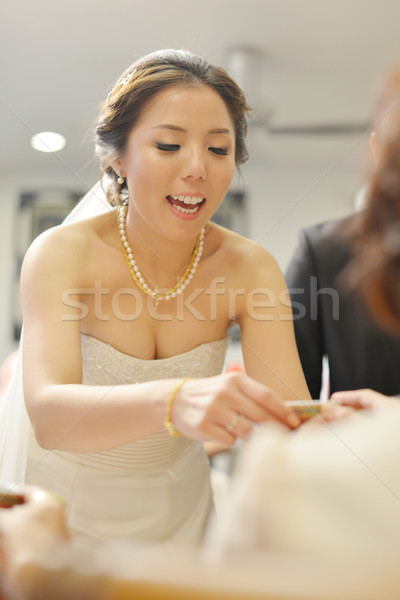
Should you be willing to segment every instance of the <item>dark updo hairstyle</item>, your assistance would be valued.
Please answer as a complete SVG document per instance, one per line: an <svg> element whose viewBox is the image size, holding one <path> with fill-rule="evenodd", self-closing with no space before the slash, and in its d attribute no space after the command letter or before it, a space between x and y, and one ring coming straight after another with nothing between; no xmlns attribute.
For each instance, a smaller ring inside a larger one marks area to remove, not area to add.
<svg viewBox="0 0 400 600"><path fill-rule="evenodd" d="M187 51L179 50L161 50L148 55L133 63L121 76L111 91L100 111L95 132L96 153L99 158L102 169L101 175L107 174L112 182L107 191L107 197L112 207L119 204L121 195L126 189L126 184L118 184L116 175L112 167L113 162L123 155L126 148L128 136L151 99L159 92L167 88L179 85L195 86L206 85L215 90L225 103L235 127L235 161L237 165L244 163L248 157L245 141L247 130L246 115L250 110L243 92L222 68L214 66L202 58Z"/></svg>
<svg viewBox="0 0 400 600"><path fill-rule="evenodd" d="M400 63L384 81L383 88L378 100L374 127L377 153L376 164L370 179L365 209L360 217L360 229L356 239L356 258L351 273L354 285L361 291L374 316L381 326L390 332L400 334Z"/></svg>

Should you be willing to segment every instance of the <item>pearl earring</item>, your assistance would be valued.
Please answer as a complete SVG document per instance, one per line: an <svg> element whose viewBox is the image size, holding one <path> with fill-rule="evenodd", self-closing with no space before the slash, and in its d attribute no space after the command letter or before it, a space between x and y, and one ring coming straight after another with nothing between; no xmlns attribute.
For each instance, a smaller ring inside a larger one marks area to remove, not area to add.
<svg viewBox="0 0 400 600"><path fill-rule="evenodd" d="M125 179L121 176L119 176L117 180L118 184L121 185L125 182Z"/></svg>

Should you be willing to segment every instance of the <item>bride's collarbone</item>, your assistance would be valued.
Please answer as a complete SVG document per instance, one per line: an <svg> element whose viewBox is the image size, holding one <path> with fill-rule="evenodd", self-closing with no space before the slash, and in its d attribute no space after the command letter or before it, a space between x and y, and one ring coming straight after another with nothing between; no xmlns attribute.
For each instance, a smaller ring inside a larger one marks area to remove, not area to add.
<svg viewBox="0 0 400 600"><path fill-rule="evenodd" d="M210 286L204 286L201 281L197 282L192 281L183 292L167 299L163 297L155 298L137 287L129 284L129 280L122 285L114 285L113 281L98 280L94 281L91 286L86 288L80 298L81 304L85 306L90 320L117 320L125 322L149 321L153 324L164 323L171 323L184 320L189 323L193 320L200 321L223 319L228 311L232 299L231 286L227 285L225 279L221 278L216 280ZM161 294L168 293L164 289L160 289Z"/></svg>

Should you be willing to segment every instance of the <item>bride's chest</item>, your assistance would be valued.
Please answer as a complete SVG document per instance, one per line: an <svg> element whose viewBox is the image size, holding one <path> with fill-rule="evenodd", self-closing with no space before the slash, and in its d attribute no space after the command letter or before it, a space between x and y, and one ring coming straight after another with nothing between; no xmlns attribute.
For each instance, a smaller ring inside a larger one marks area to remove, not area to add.
<svg viewBox="0 0 400 600"><path fill-rule="evenodd" d="M80 323L81 332L97 338L132 356L139 356L145 359L164 358L180 354L200 344L222 338L226 333L230 323L229 302L223 293L216 293L205 287L197 287L194 283L172 299L156 299L148 295L134 285L123 287L115 286L98 280L80 299L85 306L86 317Z"/></svg>

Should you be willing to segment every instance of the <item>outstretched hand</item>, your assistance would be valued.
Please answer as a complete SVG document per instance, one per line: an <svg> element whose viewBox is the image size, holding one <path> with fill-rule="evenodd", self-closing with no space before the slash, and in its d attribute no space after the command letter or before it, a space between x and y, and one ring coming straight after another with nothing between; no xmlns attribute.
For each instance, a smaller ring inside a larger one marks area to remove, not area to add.
<svg viewBox="0 0 400 600"><path fill-rule="evenodd" d="M399 399L387 396L384 395L371 389L361 389L357 390L337 392L331 395L331 402L345 406L350 407L356 410L369 409L378 409L398 405L400 406Z"/></svg>
<svg viewBox="0 0 400 600"><path fill-rule="evenodd" d="M209 440L229 446L233 444L237 438L246 438L252 431L254 424L270 421L277 421L290 428L296 428L301 424L300 420L291 408L287 407L282 400L267 387L239 371L217 376L187 381L177 395L174 402L172 417L174 427L184 435L193 439Z"/></svg>
<svg viewBox="0 0 400 600"><path fill-rule="evenodd" d="M400 407L400 402L398 398L394 397L389 397L370 389L355 390L335 392L331 397L329 401L322 404L320 414L309 421L310 425L316 425L328 422L336 421L360 414L364 410L377 410L396 406Z"/></svg>

